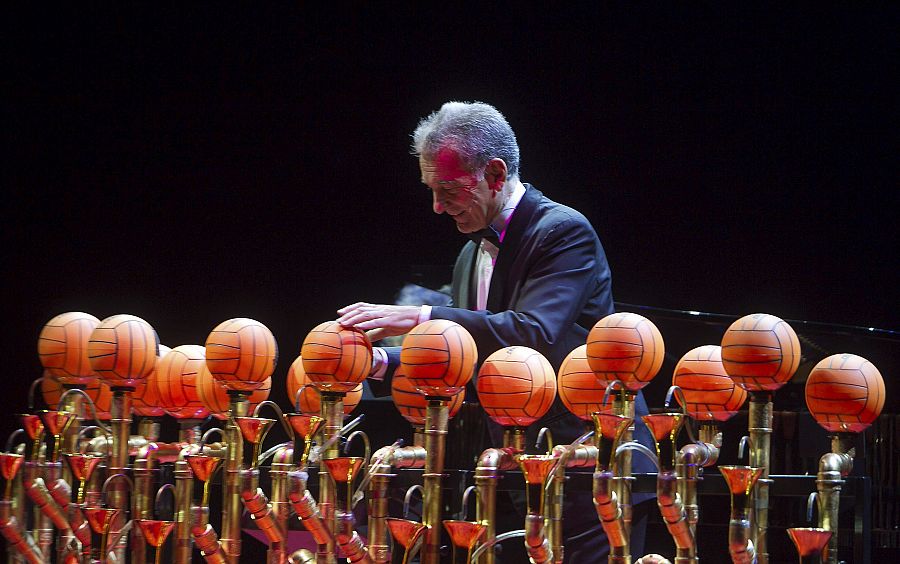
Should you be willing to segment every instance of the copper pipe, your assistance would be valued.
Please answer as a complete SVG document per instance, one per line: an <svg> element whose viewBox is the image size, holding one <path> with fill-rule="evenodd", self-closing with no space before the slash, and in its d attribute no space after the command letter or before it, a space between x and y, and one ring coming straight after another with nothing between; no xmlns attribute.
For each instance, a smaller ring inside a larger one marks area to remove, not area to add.
<svg viewBox="0 0 900 564"><path fill-rule="evenodd" d="M751 518L751 512L753 493L758 478L762 475L763 469L744 466L719 466L720 471L729 488L731 496L731 514L729 524L729 552L734 564L749 564L756 563L758 554L752 536L754 527Z"/></svg>
<svg viewBox="0 0 900 564"><path fill-rule="evenodd" d="M331 477L325 468L325 464L319 464L319 508L322 522L329 532L327 543L319 545L317 551L317 561L332 564L336 563L335 552L334 535L336 528L335 504L337 495L335 486ZM330 459L339 456L339 447L337 437L339 437L343 421L343 399L345 394L336 392L321 392L320 402L321 416L325 420L322 428L323 442L327 447L320 454L320 460Z"/></svg>
<svg viewBox="0 0 900 564"><path fill-rule="evenodd" d="M49 520L55 527L61 531L68 531L70 526L63 510L52 497L42 478L34 478L26 489L28 495L37 507Z"/></svg>
<svg viewBox="0 0 900 564"><path fill-rule="evenodd" d="M629 530L626 526L623 517L623 511L618 499L617 488L615 482L623 478L616 478L610 470L603 470L594 472L593 481L593 495L595 507L609 542L610 548L609 563L627 564L631 562L629 544Z"/></svg>
<svg viewBox="0 0 900 564"><path fill-rule="evenodd" d="M110 533L107 542L107 552L103 554L103 558L107 558L110 553L119 551L124 552L128 547L128 537L132 529L136 528L133 520L129 520L123 527L114 533Z"/></svg>
<svg viewBox="0 0 900 564"><path fill-rule="evenodd" d="M201 448L195 444L186 445L170 445L174 447L180 447L174 466L175 492L175 499L174 518L176 522L174 534L174 545L172 553L173 561L179 564L188 564L192 561L193 541L192 531L194 526L206 524L194 521L193 500L194 475L184 456L200 452Z"/></svg>
<svg viewBox="0 0 900 564"><path fill-rule="evenodd" d="M80 421L85 418L85 400L89 401L93 412L96 416L96 409L92 401L87 396L83 389L84 385L64 385L65 389L58 402L58 410L73 413L77 416L63 433L63 449L67 452L78 452L80 428ZM69 467L63 467L61 477L68 483L73 483L73 478Z"/></svg>
<svg viewBox="0 0 900 564"><path fill-rule="evenodd" d="M198 548L201 552L205 560L210 564L227 564L229 561L229 557L225 552L217 536L215 531L210 524L207 523L201 526L195 525L192 531L195 542Z"/></svg>
<svg viewBox="0 0 900 564"><path fill-rule="evenodd" d="M766 535L768 524L768 509L769 487L772 482L769 478L770 462L770 444L773 421L773 408L772 395L767 392L752 392L749 407L750 467L761 468L761 473L753 492L753 505L751 537L756 551L757 560L759 564L768 564L767 540Z"/></svg>
<svg viewBox="0 0 900 564"><path fill-rule="evenodd" d="M542 487L547 502L545 515L549 523L545 530L550 546L552 563L562 564L564 560L564 543L562 518L564 499L565 470L573 453L587 440L594 435L595 431L590 431L583 434L571 444L557 448L553 446L549 428L543 427L539 433L536 447L540 447L541 437L548 436L548 450L546 456L555 461Z"/></svg>
<svg viewBox="0 0 900 564"><path fill-rule="evenodd" d="M133 466L133 472L135 488L132 500L132 515L134 519L153 519L154 481L154 476L158 471L158 464L162 462L172 462L179 454L183 446L179 443L166 443L148 442L134 451L135 460ZM145 562L145 543L140 527L134 527L132 531L132 564L139 564ZM190 546L190 522L176 517L177 529L182 532L176 535L176 539L183 539L186 534L189 548ZM176 515L184 510L179 503L182 498L178 493L181 474L184 470L176 463L175 471L176 489ZM175 558L176 562L185 562L183 555ZM190 512L190 493L188 493L187 511ZM179 554L178 550L179 540L176 540L176 546L175 555ZM133 437L128 441L133 445ZM190 554L190 547L188 551L188 560ZM192 484L188 480L188 487Z"/></svg>
<svg viewBox="0 0 900 564"><path fill-rule="evenodd" d="M306 488L306 482L309 475L304 471L290 471L288 475L288 497L294 510L314 539L320 545L334 544L334 539L331 532L323 521L315 500Z"/></svg>
<svg viewBox="0 0 900 564"><path fill-rule="evenodd" d="M679 477L677 471L660 471L657 478L657 502L665 524L676 545L676 564L693 564L698 562L696 554L696 543L693 532L687 518L687 514L678 491Z"/></svg>
<svg viewBox="0 0 900 564"><path fill-rule="evenodd" d="M619 450L620 443L630 443L633 436L634 401L635 394L624 389L620 381L616 380L610 383L606 390L603 405L615 386L621 387L621 393L614 395L613 408L613 416L617 421L610 422L612 429L601 429L602 414L595 414L594 418L596 429L595 437L598 453L592 488L595 508L609 542L610 550L608 562L612 564L630 564L631 486L631 454L629 449Z"/></svg>
<svg viewBox="0 0 900 564"><path fill-rule="evenodd" d="M241 501L251 515L257 525L271 543L283 544L285 540L284 533L278 528L268 499L262 489L258 487L259 477L259 470L255 468L241 471Z"/></svg>
<svg viewBox="0 0 900 564"><path fill-rule="evenodd" d="M21 524L25 522L25 490L34 499L31 489L39 487L44 491L40 497L46 508L41 507L41 511L35 512L34 519L35 526L31 535L26 535L30 541L38 540L34 545L43 559L48 562L53 533L51 522L63 524L63 531L68 531L68 523L64 516L59 514L59 508L46 491L42 477L35 477L41 469L41 463L28 461L28 446L24 445L24 454L9 459L17 461L6 485L6 490L0 518L5 524L0 524L0 528L5 527L4 533L14 550L9 550L10 561L18 562L14 552L28 551L30 545L23 545L15 536L23 530ZM55 469L49 476L59 476L59 463L50 465ZM25 464L25 472L20 472L21 464ZM4 471L5 477L10 470L7 467ZM11 446L8 440L7 449Z"/></svg>
<svg viewBox="0 0 900 564"><path fill-rule="evenodd" d="M346 452L353 438L358 435L364 440L366 447L365 457L340 457L332 459L326 461L329 473L335 481L337 492L335 508L336 520L335 539L348 561L355 563L374 564L362 540L355 529L355 519L352 512L354 495L352 490L354 478L361 474L368 463L371 455L367 436L358 430L348 438ZM360 486L364 487L364 479L360 481Z"/></svg>
<svg viewBox="0 0 900 564"><path fill-rule="evenodd" d="M292 469L293 447L284 447L276 452L270 467L269 475L271 483L271 498L270 505L277 529L285 540L278 544L270 547L270 560L275 559L283 563L288 558L287 551L288 520L290 516L290 505L288 497L288 474Z"/></svg>
<svg viewBox="0 0 900 564"><path fill-rule="evenodd" d="M851 434L838 434L832 437L831 452L824 455L820 458L816 482L819 523L819 527L832 533L823 555L823 561L829 564L836 564L838 560L838 523L840 496L844 479L852 469L855 450L851 447L853 438Z"/></svg>
<svg viewBox="0 0 900 564"><path fill-rule="evenodd" d="M579 445L571 450L565 461L565 468L581 468L592 467L596 465L598 454L598 448L594 445ZM553 450L554 456L561 456L562 452L567 449L565 445L556 445Z"/></svg>
<svg viewBox="0 0 900 564"><path fill-rule="evenodd" d="M601 520L601 524L607 534L610 545L609 564L627 564L631 562L630 545L630 520L625 518L627 506L621 502L619 496L622 491L630 492L630 484L621 484L629 479L622 476L615 476L609 469L602 469L594 473L593 491L595 507ZM660 468L655 454L648 448L634 441L629 441L619 445L614 452L612 467L621 468L623 455L634 449L646 456Z"/></svg>
<svg viewBox="0 0 900 564"><path fill-rule="evenodd" d="M247 416L249 403L248 398L249 392L229 390L230 402L230 416L225 428L225 440L228 445L223 478L223 491L221 537L219 542L226 555L228 564L238 564L241 552L241 493L240 472L243 467L243 440L240 430L234 422L234 418ZM195 531L195 542L197 536Z"/></svg>
<svg viewBox="0 0 900 564"><path fill-rule="evenodd" d="M385 564L391 562L392 556L386 519L388 518L388 493L390 480L397 475L391 472L390 460L386 460L370 470L371 481L369 486L368 507L368 549L369 555L373 561L379 564ZM375 451L377 456L380 451Z"/></svg>
<svg viewBox="0 0 900 564"><path fill-rule="evenodd" d="M550 488L546 514L549 520L549 525L547 533L553 557L552 560L555 564L562 564L564 559L563 512L564 503L565 465L561 463L551 475L548 479L550 482Z"/></svg>
<svg viewBox="0 0 900 564"><path fill-rule="evenodd" d="M133 390L125 388L114 388L111 403L111 418L112 438L111 453L108 463L108 475L125 474L129 469L129 445L131 418L131 402ZM125 497L125 493L120 487L110 492L107 501L109 507L125 510L127 507Z"/></svg>
<svg viewBox="0 0 900 564"><path fill-rule="evenodd" d="M9 499L11 506L11 516L15 517L16 521L20 523L25 523L25 516L26 496L24 490L22 472L20 471L15 473L12 483L12 492ZM8 564L15 564L19 560L11 550L8 556ZM22 452L27 460L28 445L20 445L25 447Z"/></svg>
<svg viewBox="0 0 900 564"><path fill-rule="evenodd" d="M83 559L86 562L91 562L91 553L93 541L92 530L89 523L84 514L79 507L74 504L69 504L69 511L70 521L75 538L81 543Z"/></svg>
<svg viewBox="0 0 900 564"><path fill-rule="evenodd" d="M391 555L389 533L386 522L388 515L388 492L390 480L397 475L391 471L395 468L423 468L426 457L426 452L423 446L395 447L391 445L377 450L372 456L372 462L368 474L370 478L368 493L368 553L373 561L382 564L391 562Z"/></svg>
<svg viewBox="0 0 900 564"><path fill-rule="evenodd" d="M58 504L60 508L66 508L72 502L71 491L71 487L64 480L60 478L50 485L48 489L50 494L54 501Z"/></svg>
<svg viewBox="0 0 900 564"><path fill-rule="evenodd" d="M517 455L516 459L522 471L525 482L527 506L527 511L524 528L525 534L525 545L531 563L538 564L544 564L554 561L554 556L545 522L547 508L545 491L548 481L553 479L555 471L554 467L558 460L551 455Z"/></svg>
<svg viewBox="0 0 900 564"><path fill-rule="evenodd" d="M153 519L152 499L153 477L153 465L154 455L160 446L155 443L150 443L142 449L142 455L135 459L133 466L133 476L135 487L132 498L132 516L136 519ZM145 548L146 544L140 527L135 527L132 536L132 551L131 558L133 564L143 564L146 560Z"/></svg>
<svg viewBox="0 0 900 564"><path fill-rule="evenodd" d="M53 541L53 527L56 526L64 534L70 531L69 523L62 509L53 499L45 483L45 479L53 483L57 481L62 474L63 466L61 462L26 462L23 474L23 486L27 495L40 510L33 513L33 524L32 533L42 556L46 561L50 561L50 554ZM45 477L38 477L42 472Z"/></svg>
<svg viewBox="0 0 900 564"><path fill-rule="evenodd" d="M5 499L0 501L0 532L7 540L9 546L10 552L18 552L25 560L31 564L41 564L46 561L43 557L39 548L32 537L24 531L21 525L12 513L11 502Z"/></svg>
<svg viewBox="0 0 900 564"><path fill-rule="evenodd" d="M657 475L657 502L665 524L676 545L676 564L694 564L698 562L696 554L696 542L687 509L685 508L683 495L696 496L696 481L698 473L698 458L708 458L705 454L705 445L693 444L686 445L682 450L677 450L677 438L684 425L687 413L671 412L644 416L642 418L654 437L659 468ZM667 407L674 391L682 392L677 386L671 386L666 403ZM682 395L681 404L686 404Z"/></svg>
<svg viewBox="0 0 900 564"><path fill-rule="evenodd" d="M55 503L63 510L67 524L63 530L65 535L60 539L62 546L67 545L69 540L74 537L82 545L84 553L90 558L90 548L92 539L90 526L77 504L72 502L71 487L60 477L49 488L50 495Z"/></svg>
<svg viewBox="0 0 900 564"><path fill-rule="evenodd" d="M489 448L482 452L477 461L474 480L477 494L476 499L476 521L486 527L481 540L485 544L492 543L496 537L496 500L497 482L502 476L502 471L516 469L515 455L524 452L525 444L525 438L524 429L518 428L504 429L503 440L505 445L501 448ZM494 550L486 550L481 561L485 564L494 564L495 560Z"/></svg>
<svg viewBox="0 0 900 564"><path fill-rule="evenodd" d="M423 502L422 523L429 528L426 532L421 554L421 564L438 564L440 556L441 512L441 486L444 468L446 437L449 420L449 403L447 398L426 397L425 445L426 457L423 479Z"/></svg>
<svg viewBox="0 0 900 564"><path fill-rule="evenodd" d="M84 452L91 454L97 454L107 456L111 455L112 435L101 434L93 437L85 443L87 446L82 447ZM151 442L153 442L144 437L139 435L130 435L127 441L129 458L138 456L139 450Z"/></svg>
<svg viewBox="0 0 900 564"><path fill-rule="evenodd" d="M694 447L705 449L703 456L697 457L697 464L703 467L709 467L715 465L718 459L723 442L722 434L714 423L702 422L698 431L699 438L699 444L691 445L687 445L682 448L682 452L686 452Z"/></svg>
<svg viewBox="0 0 900 564"><path fill-rule="evenodd" d="M355 520L352 513L348 511L336 511L337 527L335 539L340 546L345 556L349 562L355 563L359 562L363 564L374 564L374 561L369 555L366 548L357 532L354 528Z"/></svg>
<svg viewBox="0 0 900 564"><path fill-rule="evenodd" d="M702 474L702 468L715 465L718 459L722 442L722 433L717 430L715 423L702 422L699 431L699 442L685 445L680 450L676 466L676 472L678 476L678 490L691 536L694 540L693 552L681 558L686 558L683 562L696 562L696 528L699 521L699 511L697 491L697 486ZM676 555L676 564L681 564L681 560Z"/></svg>
<svg viewBox="0 0 900 564"><path fill-rule="evenodd" d="M424 425L414 425L413 428L413 439L412 446L419 446L424 448L424 443L425 439L424 432Z"/></svg>
<svg viewBox="0 0 900 564"><path fill-rule="evenodd" d="M624 526L628 532L625 537L628 544L627 549L630 554L630 528L632 520L632 494L631 490L632 462L632 453L627 449L621 457L616 457L618 463L616 471L621 480L615 480L619 505L621 509ZM632 441L634 432L635 400L636 394L632 392L625 392L616 396L613 407L615 413L632 420L619 440L619 443L628 443Z"/></svg>
<svg viewBox="0 0 900 564"><path fill-rule="evenodd" d="M138 419L137 435L144 438L149 442L156 442L159 440L160 426L160 417L149 417L145 416Z"/></svg>

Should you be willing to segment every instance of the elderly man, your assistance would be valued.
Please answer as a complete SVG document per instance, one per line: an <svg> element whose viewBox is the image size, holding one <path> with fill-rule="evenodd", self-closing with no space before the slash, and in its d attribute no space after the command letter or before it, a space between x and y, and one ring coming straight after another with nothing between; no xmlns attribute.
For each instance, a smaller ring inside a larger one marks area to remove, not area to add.
<svg viewBox="0 0 900 564"><path fill-rule="evenodd" d="M567 354L583 343L595 322L613 312L610 270L601 244L590 222L578 211L550 200L531 185L522 183L519 176L519 148L513 131L500 111L484 103L449 102L420 122L413 135L413 153L419 157L422 184L432 193L434 213L451 215L458 230L472 239L461 250L452 273L452 306L404 306L358 302L338 310L340 324L367 330L373 341L389 336L404 334L420 323L433 318L458 322L472 334L482 358L505 346L520 345L539 350L557 370ZM566 562L605 562L606 540L592 505L591 492L568 491L564 516ZM583 431L584 425L557 400L545 417L529 428L528 439L532 445L536 431L545 425L550 428L558 444L574 441ZM377 348L373 379L385 381L400 352ZM502 562L528 562L524 553L504 548ZM489 424L495 445L500 445L501 430ZM635 433L646 444L653 444L641 425ZM640 395L637 404L638 414L648 412ZM636 530L633 540L640 543L641 531ZM521 503L512 503L521 512Z"/></svg>

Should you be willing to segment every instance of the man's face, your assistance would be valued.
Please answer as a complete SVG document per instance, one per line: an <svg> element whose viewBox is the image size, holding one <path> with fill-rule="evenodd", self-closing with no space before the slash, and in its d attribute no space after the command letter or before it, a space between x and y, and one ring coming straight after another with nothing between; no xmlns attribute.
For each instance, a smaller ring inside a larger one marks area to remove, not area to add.
<svg viewBox="0 0 900 564"><path fill-rule="evenodd" d="M440 150L432 161L421 156L419 161L423 183L431 190L433 198L433 211L438 214L446 213L453 218L459 231L463 233L471 233L486 228L497 214L500 203L499 189L495 190L490 187L483 171L470 171L465 168L455 150L447 148Z"/></svg>

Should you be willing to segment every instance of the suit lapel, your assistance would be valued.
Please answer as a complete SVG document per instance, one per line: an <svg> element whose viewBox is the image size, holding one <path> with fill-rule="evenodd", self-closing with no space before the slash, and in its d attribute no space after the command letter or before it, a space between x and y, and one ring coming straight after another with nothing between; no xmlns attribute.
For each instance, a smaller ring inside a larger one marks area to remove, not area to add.
<svg viewBox="0 0 900 564"><path fill-rule="evenodd" d="M473 290L474 271L475 271L476 246L472 242L468 242L461 251L454 269L453 280L452 286L454 293L452 297L454 306L465 309L475 309L474 298L476 294Z"/></svg>
<svg viewBox="0 0 900 564"><path fill-rule="evenodd" d="M508 226L493 270L487 303L487 311L497 312L509 309L509 301L512 286L508 283L510 271L520 250L523 237L531 224L539 202L542 196L541 192L525 183L526 191L515 210Z"/></svg>

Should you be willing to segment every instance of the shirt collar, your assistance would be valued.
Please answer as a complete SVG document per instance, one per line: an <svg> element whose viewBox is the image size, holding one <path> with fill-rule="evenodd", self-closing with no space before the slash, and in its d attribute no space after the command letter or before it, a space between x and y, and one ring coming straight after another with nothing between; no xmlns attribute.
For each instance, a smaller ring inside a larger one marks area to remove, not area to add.
<svg viewBox="0 0 900 564"><path fill-rule="evenodd" d="M515 210L525 193L525 188L522 183L517 181L512 193L506 203L492 222L490 226L499 236L499 242L503 241L508 225Z"/></svg>

